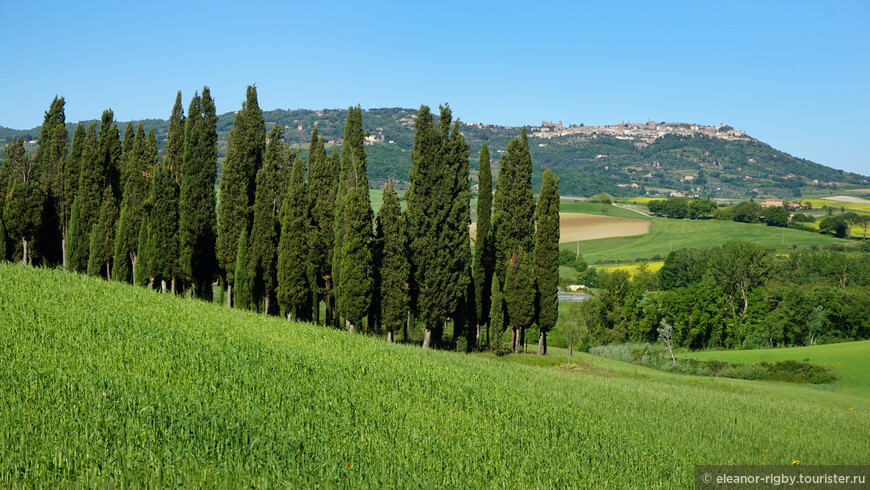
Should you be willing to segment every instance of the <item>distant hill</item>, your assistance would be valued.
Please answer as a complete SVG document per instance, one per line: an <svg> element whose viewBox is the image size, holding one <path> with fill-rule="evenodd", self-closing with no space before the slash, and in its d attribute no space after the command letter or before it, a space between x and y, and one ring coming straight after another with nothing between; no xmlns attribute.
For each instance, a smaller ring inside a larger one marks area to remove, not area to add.
<svg viewBox="0 0 870 490"><path fill-rule="evenodd" d="M540 126L528 126L530 148L534 163L534 180L537 188L544 168L550 167L561 178L560 191L562 195L585 196L606 192L615 196L678 192L690 195L730 198L763 197L795 198L814 189L864 187L870 185L870 177L834 169L783 152L728 126L702 126L684 123L651 123L624 123L596 127L574 126L563 128L560 124L544 123ZM407 185L416 109L383 108L366 110L362 121L370 135L367 148L371 185L377 187L391 176L399 182L399 188ZM321 135L334 144L340 145L346 111L337 109L311 110L281 110L264 111L267 130L276 123L285 126L285 139L305 151L313 128L317 126ZM463 123L462 130L471 147L470 162L474 179L478 165L477 153L484 140L491 148L493 170L497 173L499 155L510 140L520 134L520 127ZM219 164L223 159L227 135L233 124L234 112L219 115ZM23 134L29 141L39 137L39 127L27 130L16 130L0 127L0 146ZM169 120L150 119L141 121L145 126L154 125L162 149ZM122 132L127 122L118 122ZM70 133L74 130L74 124L69 124Z"/></svg>

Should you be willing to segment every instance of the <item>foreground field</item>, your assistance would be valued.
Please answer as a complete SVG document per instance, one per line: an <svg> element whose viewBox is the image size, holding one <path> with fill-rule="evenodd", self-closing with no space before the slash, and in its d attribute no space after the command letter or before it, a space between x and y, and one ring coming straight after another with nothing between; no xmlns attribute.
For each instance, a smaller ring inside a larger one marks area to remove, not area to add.
<svg viewBox="0 0 870 490"><path fill-rule="evenodd" d="M541 368L386 343L373 338L286 321L71 274L0 263L0 486L204 486L481 487L684 487L692 485L694 464L790 463L796 459L805 464L859 464L870 459L870 412L844 394L781 388L777 385L654 374L630 366L617 373Z"/></svg>
<svg viewBox="0 0 870 490"><path fill-rule="evenodd" d="M683 354L679 357L692 358L702 360L716 360L734 363L776 362L786 360L808 361L813 363L825 365L837 373L839 380L839 389L844 393L849 393L864 396L870 398L870 341L844 343L790 348L731 351L714 351Z"/></svg>

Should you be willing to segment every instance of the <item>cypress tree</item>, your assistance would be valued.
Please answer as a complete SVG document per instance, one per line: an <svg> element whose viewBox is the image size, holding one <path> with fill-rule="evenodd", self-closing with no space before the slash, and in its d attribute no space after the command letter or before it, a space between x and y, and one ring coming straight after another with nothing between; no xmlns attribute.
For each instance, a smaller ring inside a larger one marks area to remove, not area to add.
<svg viewBox="0 0 870 490"><path fill-rule="evenodd" d="M215 235L216 222L214 185L216 177L217 151L217 136L215 107L208 87L204 87L201 97L196 93L191 102L185 127L185 141L180 183L179 214L180 257L181 269L185 280L194 286L193 295L201 299L212 300L211 284L216 272Z"/></svg>
<svg viewBox="0 0 870 490"><path fill-rule="evenodd" d="M446 173L441 150L441 141L429 107L423 105L415 116L415 129L414 146L411 157L410 187L406 194L407 206L406 212L413 279L413 295L414 309L425 326L423 348L429 348L433 332L440 327L450 312L446 304L444 265L447 261L445 247L439 241L439 233L443 227L446 216L443 203L449 202L444 183Z"/></svg>
<svg viewBox="0 0 870 490"><path fill-rule="evenodd" d="M492 178L488 145L484 142L480 150L479 159L477 217L477 222L473 276L475 288L476 308L476 342L480 346L482 325L489 323L489 319L493 263L494 259L494 249L490 236L490 228L492 208Z"/></svg>
<svg viewBox="0 0 870 490"><path fill-rule="evenodd" d="M495 193L492 229L493 240L496 248L496 259L495 272L501 281L503 277L505 299L508 305L508 321L512 328L512 350L517 353L523 344L525 328L531 325L524 313L527 304L534 304L535 291L534 281L518 280L508 280L508 276L515 278L521 276L516 267L528 267L528 273L534 272L531 264L534 245L534 221L535 203L531 185L532 163L528 148L528 141L524 128L521 137L510 142L502 159ZM511 315L511 311L523 312L521 317L514 319ZM527 257L520 261L520 255Z"/></svg>
<svg viewBox="0 0 870 490"><path fill-rule="evenodd" d="M4 196L5 206L3 210L3 218L8 235L22 245L22 263L29 264L33 260L31 243L40 229L42 221L45 195L41 186L36 177L37 169L35 159L25 153L23 137L19 137L5 147L6 161L3 166L8 166L9 171L12 178Z"/></svg>
<svg viewBox="0 0 870 490"><path fill-rule="evenodd" d="M280 169L285 152L285 145L283 141L283 128L276 124L269 133L269 141L264 164L257 172L251 236L255 238L251 241L248 260L249 279L252 283L254 303L259 305L261 298L265 303L264 314L270 314L277 284L276 269L278 241L280 228L278 213L282 204L279 199Z"/></svg>
<svg viewBox="0 0 870 490"><path fill-rule="evenodd" d="M232 305L232 290L235 274L235 259L238 239L241 229L251 229L252 209L255 197L255 177L258 169L262 168L266 134L262 111L258 105L256 86L247 86L246 101L236 115L235 122L228 136L226 155L222 170L220 187L221 197L218 210L218 219L217 256L227 284L227 307Z"/></svg>
<svg viewBox="0 0 870 490"><path fill-rule="evenodd" d="M560 230L558 181L550 170L546 169L543 175L536 213L535 250L535 267L537 283L537 323L540 330L540 336L538 344L538 355L544 355L547 351L546 335L556 323L558 316L559 247Z"/></svg>
<svg viewBox="0 0 870 490"><path fill-rule="evenodd" d="M71 270L82 272L86 272L89 255L90 233L94 224L98 221L103 190L105 183L105 176L97 156L98 145L96 133L97 126L95 122L88 127L83 143L80 161L79 181L76 194L74 208L71 212L71 227L70 240L68 246L68 265ZM78 220L73 220L76 206L78 210Z"/></svg>
<svg viewBox="0 0 870 490"><path fill-rule="evenodd" d="M373 214L370 201L367 172L367 161L364 145L364 133L362 123L362 113L360 107L349 107L344 130L344 141L341 154L341 165L339 187L336 200L336 221L333 269L337 303L348 329L354 329L367 314L371 302L373 265L371 250ZM349 252L353 258L346 257Z"/></svg>
<svg viewBox="0 0 870 490"><path fill-rule="evenodd" d="M65 124L59 124L54 126L50 159L53 174L49 191L50 201L52 208L51 214L54 219L51 227L46 230L47 240L44 255L50 264L60 263L66 271L66 238L68 227L70 208L66 206L67 199L65 193L67 186L67 181L70 177L66 174L68 170L67 159L68 134Z"/></svg>
<svg viewBox="0 0 870 490"><path fill-rule="evenodd" d="M316 127L312 133L312 144L316 146L309 150L309 167L308 190L311 211L310 246L310 259L316 284L316 294L323 296L325 307L325 324L334 324L332 289L332 264L334 240L335 201L338 184L338 168L341 164L326 155L324 138L318 138ZM319 299L315 299L315 312L319 311Z"/></svg>
<svg viewBox="0 0 870 490"><path fill-rule="evenodd" d="M402 327L407 315L410 296L409 292L410 266L407 255L407 249L405 225L398 197L391 179L384 188L383 203L379 211L377 221L378 236L381 240L380 283L380 293L381 319L387 332L387 341L393 341L395 331Z"/></svg>
<svg viewBox="0 0 870 490"><path fill-rule="evenodd" d="M338 262L340 282L338 292L338 301L348 329L353 330L367 314L371 302L373 265L371 248L373 216L370 202L361 108L357 107L350 107L345 124L342 152L343 199L339 210L339 225L341 229L341 256Z"/></svg>
<svg viewBox="0 0 870 490"><path fill-rule="evenodd" d="M149 238L151 244L147 250L152 250L150 269L153 276L161 281L161 290L166 291L167 282L171 282L171 292L176 293L176 278L180 277L182 272L179 255L179 182L184 153L184 134L185 120L180 90L179 91L170 117L165 156L161 162L155 164L150 198L151 206L150 233Z"/></svg>
<svg viewBox="0 0 870 490"><path fill-rule="evenodd" d="M449 257L451 261L448 267L451 304L453 311L453 328L454 340L458 339L458 335L464 331L467 338L467 347L472 349L474 342L474 331L467 327L471 313L470 309L474 311L473 290L469 291L472 284L471 267L472 263L471 256L469 227L470 223L470 206L471 194L469 172L469 147L459 129L461 124L458 120L450 125L451 113L449 106L444 105L441 109L441 116L438 127L450 128L449 138L443 144L446 150L446 168L448 179L445 183L450 197L449 212L442 242L452 253Z"/></svg>
<svg viewBox="0 0 870 490"><path fill-rule="evenodd" d="M237 267L235 301L234 307L241 309L250 309L252 304L252 292L251 283L248 276L248 235L245 229L239 235L237 244L236 265Z"/></svg>
<svg viewBox="0 0 870 490"><path fill-rule="evenodd" d="M39 228L34 235L31 256L50 266L63 263L62 217L63 187L63 167L68 145L68 136L65 125L64 98L55 96L48 111L46 111L38 142L38 146L33 159L34 172L33 177L39 184L45 201Z"/></svg>
<svg viewBox="0 0 870 490"><path fill-rule="evenodd" d="M68 233L73 203L76 197L78 188L81 165L82 154L86 136L86 127L80 122L76 127L71 145L71 150L67 160L65 158L63 202L64 213L67 217L65 225L67 231L64 235L66 244L69 244Z"/></svg>
<svg viewBox="0 0 870 490"><path fill-rule="evenodd" d="M451 315L454 320L454 335L464 326L469 304L469 294L471 260L468 227L470 220L470 184L468 178L468 147L458 129L458 123L451 128L451 113L449 107L443 107L437 128L428 107L423 106L417 114L414 149L412 153L411 186L407 194L408 208L407 212L413 276L415 309L426 326L423 347L430 347L433 335L436 342L441 338L444 322Z"/></svg>
<svg viewBox="0 0 870 490"><path fill-rule="evenodd" d="M88 275L101 275L105 273L107 280L111 279L112 261L114 253L114 246L118 217L118 208L111 187L105 187L98 222L93 225L90 240L88 267Z"/></svg>
<svg viewBox="0 0 870 490"><path fill-rule="evenodd" d="M126 174L126 186L123 194L123 198L115 243L112 275L117 281L136 282L136 270L138 254L138 239L141 226L149 193L149 182L146 176L150 174L149 155L143 127L140 123L130 142L124 146L133 146L127 153Z"/></svg>
<svg viewBox="0 0 870 490"><path fill-rule="evenodd" d="M309 246L307 238L309 234L308 202L305 185L305 164L303 158L297 157L293 164L289 188L281 209L281 231L278 252L279 257L277 270L278 282L278 302L290 321L296 320L305 308L310 296L309 265Z"/></svg>

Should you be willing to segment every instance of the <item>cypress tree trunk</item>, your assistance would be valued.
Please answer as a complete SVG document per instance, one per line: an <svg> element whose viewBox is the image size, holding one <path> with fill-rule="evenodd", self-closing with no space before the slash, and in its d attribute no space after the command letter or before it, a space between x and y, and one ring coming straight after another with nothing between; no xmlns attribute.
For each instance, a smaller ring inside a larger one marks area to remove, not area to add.
<svg viewBox="0 0 870 490"><path fill-rule="evenodd" d="M347 331L352 332L354 332L354 328L355 328L354 324L348 319L345 319L345 324Z"/></svg>
<svg viewBox="0 0 870 490"><path fill-rule="evenodd" d="M267 315L269 314L270 310L270 295L267 293L265 296L264 301L265 301L264 305L264 309L263 313Z"/></svg>
<svg viewBox="0 0 870 490"><path fill-rule="evenodd" d="M476 326L475 345L479 347L481 344L481 333L482 327L480 323L477 323Z"/></svg>
<svg viewBox="0 0 870 490"><path fill-rule="evenodd" d="M389 343L393 343L394 341L393 336L393 332L392 330L388 330L387 333L387 340Z"/></svg>
<svg viewBox="0 0 870 490"><path fill-rule="evenodd" d="M516 353L518 352L517 347L518 333L516 328L512 326L511 333L511 352Z"/></svg>
<svg viewBox="0 0 870 490"><path fill-rule="evenodd" d="M132 253L130 255L132 270L133 284L136 285L138 284L136 280L137 278L137 255Z"/></svg>
<svg viewBox="0 0 870 490"><path fill-rule="evenodd" d="M173 276L171 280L171 292L173 295L176 294L176 278Z"/></svg>
<svg viewBox="0 0 870 490"><path fill-rule="evenodd" d="M26 265L28 262L29 257L28 256L28 240L24 238L22 238L23 254L22 259L22 263Z"/></svg>
<svg viewBox="0 0 870 490"><path fill-rule="evenodd" d="M544 355L547 353L546 336L546 331L541 329L538 345L537 355Z"/></svg>
<svg viewBox="0 0 870 490"><path fill-rule="evenodd" d="M409 331L411 326L412 320L412 315L410 309L407 314L407 320L403 327L403 340L407 343L409 340Z"/></svg>
<svg viewBox="0 0 870 490"><path fill-rule="evenodd" d="M229 284L228 282L227 289L226 307L231 308L232 306L232 292L233 286L230 282Z"/></svg>
<svg viewBox="0 0 870 490"><path fill-rule="evenodd" d="M105 261L106 269L106 275L107 281L110 281L111 279L111 270L110 263L108 260L106 263Z"/></svg>
<svg viewBox="0 0 870 490"><path fill-rule="evenodd" d="M432 330L433 329L428 326L426 326L424 334L424 338L422 348L426 349L430 348L432 334Z"/></svg>
<svg viewBox="0 0 870 490"><path fill-rule="evenodd" d="M66 273L67 269L67 264L66 241L66 235L67 233L65 228L63 231L63 235L61 243L62 253L62 259L63 269ZM5 239L1 237L0 237L0 239Z"/></svg>
<svg viewBox="0 0 870 490"><path fill-rule="evenodd" d="M167 283L165 279L161 279L161 293L165 294L167 289Z"/></svg>

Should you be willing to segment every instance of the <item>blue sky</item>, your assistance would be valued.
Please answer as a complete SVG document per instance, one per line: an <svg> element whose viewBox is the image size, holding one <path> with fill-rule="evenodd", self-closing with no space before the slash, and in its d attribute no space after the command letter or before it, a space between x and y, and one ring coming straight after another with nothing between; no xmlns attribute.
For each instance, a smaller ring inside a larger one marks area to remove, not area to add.
<svg viewBox="0 0 870 490"><path fill-rule="evenodd" d="M870 1L809 2L411 2L206 2L0 2L0 44L4 52L4 73L0 79L0 125L22 129L37 126L55 93L66 98L67 121L98 118L104 108L112 108L118 120L168 118L177 89L183 91L185 107L194 91L209 85L220 113L240 108L247 84L256 83L262 108L414 107L449 102L455 115L465 121L511 125L538 124L545 119L586 125L648 120L729 124L781 150L837 168L870 175L870 91Z"/></svg>

